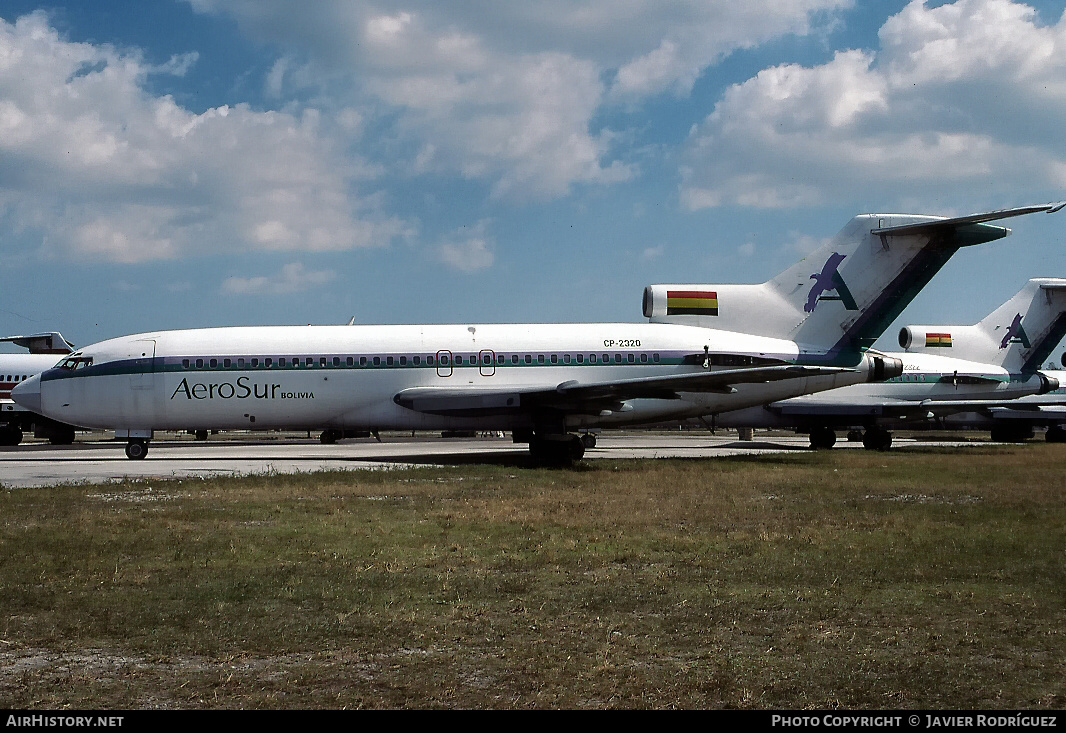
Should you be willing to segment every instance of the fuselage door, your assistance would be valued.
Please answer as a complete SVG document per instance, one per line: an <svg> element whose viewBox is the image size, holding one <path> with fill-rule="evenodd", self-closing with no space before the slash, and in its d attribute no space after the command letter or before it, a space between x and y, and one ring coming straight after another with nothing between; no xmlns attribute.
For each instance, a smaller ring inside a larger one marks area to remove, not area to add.
<svg viewBox="0 0 1066 733"><path fill-rule="evenodd" d="M453 358L452 353L448 350L441 350L436 353L437 369L437 373L439 377L450 377L453 372Z"/></svg>
<svg viewBox="0 0 1066 733"><path fill-rule="evenodd" d="M155 374L157 370L155 360L156 341L152 339L145 339L132 342L130 357L131 361L130 368L130 385L131 389L148 390L153 389L155 385Z"/></svg>
<svg viewBox="0 0 1066 733"><path fill-rule="evenodd" d="M479 361L479 368L481 376L488 377L494 376L495 372L495 353L491 350L481 350L478 357Z"/></svg>

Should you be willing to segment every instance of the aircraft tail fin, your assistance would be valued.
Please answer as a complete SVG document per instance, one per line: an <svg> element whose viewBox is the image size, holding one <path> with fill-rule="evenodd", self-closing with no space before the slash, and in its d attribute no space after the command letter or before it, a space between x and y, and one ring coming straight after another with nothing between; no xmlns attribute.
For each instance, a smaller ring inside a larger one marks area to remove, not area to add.
<svg viewBox="0 0 1066 733"><path fill-rule="evenodd" d="M1011 230L988 222L1036 212L1054 212L1062 209L1066 202L1016 208L952 218L893 214L865 214L854 217L833 239L795 265L765 283L750 285L650 285L644 292L644 315L654 322L682 323L798 341L807 360L817 355L828 363L847 362L873 343L959 248L1007 237Z"/></svg>
<svg viewBox="0 0 1066 733"><path fill-rule="evenodd" d="M1013 372L1033 372L1045 362L1066 334L1066 279L1052 278L1033 278L1019 292L977 324L968 326L940 326L910 325L900 330L899 345L909 352L934 352L975 361L998 364Z"/></svg>

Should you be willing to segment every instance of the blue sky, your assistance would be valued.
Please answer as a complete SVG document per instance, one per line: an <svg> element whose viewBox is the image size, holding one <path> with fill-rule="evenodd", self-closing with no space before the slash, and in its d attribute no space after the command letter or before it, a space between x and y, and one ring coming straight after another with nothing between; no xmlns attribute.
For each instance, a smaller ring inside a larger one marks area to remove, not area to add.
<svg viewBox="0 0 1066 733"><path fill-rule="evenodd" d="M760 282L778 273L839 230L853 214L871 212L959 214L1066 199L1066 27L1062 3L962 0L952 3L773 0L768 2L559 0L528 3L233 0L43 3L6 0L0 7L0 330L7 334L56 329L80 345L132 332L207 326L357 322L384 323L639 321L642 288L652 282ZM878 344L889 348L903 323L974 323L1036 276L1066 276L1063 214L1016 218L1013 237L958 253Z"/></svg>

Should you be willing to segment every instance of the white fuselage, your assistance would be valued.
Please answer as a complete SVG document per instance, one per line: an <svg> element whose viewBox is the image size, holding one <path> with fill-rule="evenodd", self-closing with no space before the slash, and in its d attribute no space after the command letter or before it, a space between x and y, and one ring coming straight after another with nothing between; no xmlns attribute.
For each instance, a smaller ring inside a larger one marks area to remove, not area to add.
<svg viewBox="0 0 1066 733"><path fill-rule="evenodd" d="M695 357L705 353L796 362L801 351L795 342L688 326L645 324L612 324L242 327L146 333L102 342L75 352L83 367L51 370L40 376L41 412L57 420L131 435L165 429L513 429L532 426L530 414L521 412L474 417L427 414L400 406L393 398L404 389L432 387L455 390L544 387L552 389L565 382L595 383L623 379L691 373L705 369ZM634 399L594 414L569 414L565 427L619 425L693 416L754 405L864 381L870 373L866 356L851 371L765 383L740 384L720 392L682 393L679 399Z"/></svg>
<svg viewBox="0 0 1066 733"><path fill-rule="evenodd" d="M54 354L19 353L0 353L0 413L24 412L23 408L14 403L11 398L11 391L16 385L53 366L62 359L62 355Z"/></svg>
<svg viewBox="0 0 1066 733"><path fill-rule="evenodd" d="M715 424L722 427L801 428L815 424L859 425L924 419L936 404L968 400L981 401L1014 400L1037 394L1045 384L1039 375L1013 375L1001 366L930 354L901 352L885 354L903 361L903 376L879 382L857 384L818 393L799 396L753 408L716 414ZM900 406L906 404L914 405L912 411Z"/></svg>

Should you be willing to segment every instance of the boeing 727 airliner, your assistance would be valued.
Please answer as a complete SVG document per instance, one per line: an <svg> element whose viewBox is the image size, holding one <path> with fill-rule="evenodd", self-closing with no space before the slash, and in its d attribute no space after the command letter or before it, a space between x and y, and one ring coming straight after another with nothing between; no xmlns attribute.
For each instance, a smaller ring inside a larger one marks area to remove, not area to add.
<svg viewBox="0 0 1066 733"><path fill-rule="evenodd" d="M37 437L47 438L54 444L65 444L74 440L74 430L72 426L59 423L29 411L11 400L11 391L18 384L55 365L58 356L71 353L74 348L57 332L44 332L36 334L0 338L0 342L10 342L27 349L29 353L0 353L0 446L14 446L21 442L27 429L33 429Z"/></svg>
<svg viewBox="0 0 1066 733"><path fill-rule="evenodd" d="M645 309L664 323L249 327L150 332L106 341L81 349L50 370L18 386L12 395L20 404L66 422L114 430L130 458L143 458L153 431L170 429L463 430L508 430L538 458L560 462L582 456L583 442L570 431L583 427L628 425L732 410L850 384L900 376L902 363L867 349L957 248L1005 237L1010 230L986 222L1059 207L1048 204L951 219L904 215L858 216L824 248L762 286L651 286L645 294ZM733 288L764 288L759 328L741 329L728 297Z"/></svg>
<svg viewBox="0 0 1066 733"><path fill-rule="evenodd" d="M809 433L812 448L831 448L836 442L836 428L862 429L861 438L865 448L887 450L892 443L891 427L927 427L959 422L949 416L965 413L1022 415L1022 420L992 422L993 439L1011 439L1011 426L1016 425L1032 434L1032 427L1023 420L1050 422L1051 411L1061 411L1063 395L1057 393L1063 372L1039 369L1066 332L1066 279L1039 278L1029 280L1021 291L976 325L954 326L907 326L900 331L899 344L907 351L889 354L903 362L903 374L878 384L856 385L712 416L712 424L717 427L758 428L790 428ZM1053 431L1051 441L1061 434Z"/></svg>

